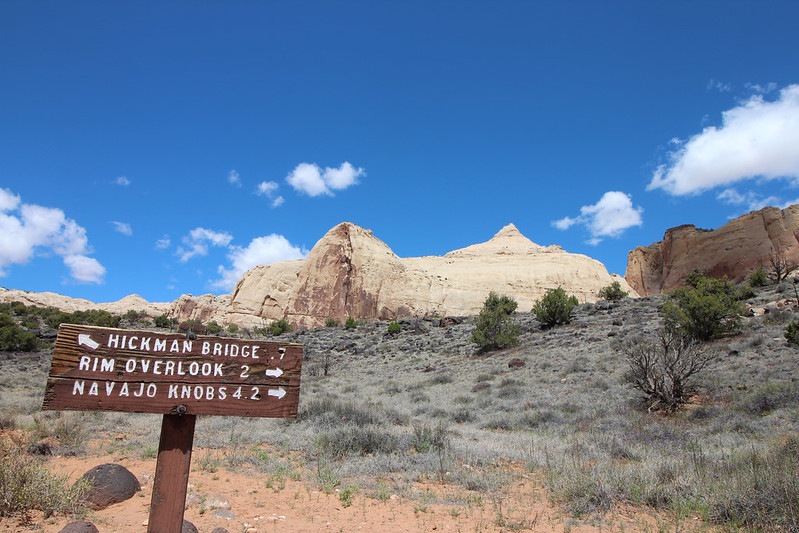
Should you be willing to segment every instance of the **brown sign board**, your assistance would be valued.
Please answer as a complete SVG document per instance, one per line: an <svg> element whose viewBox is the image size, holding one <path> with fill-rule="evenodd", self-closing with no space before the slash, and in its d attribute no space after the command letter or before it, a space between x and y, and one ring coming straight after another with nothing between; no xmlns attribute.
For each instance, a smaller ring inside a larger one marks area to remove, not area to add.
<svg viewBox="0 0 799 533"><path fill-rule="evenodd" d="M43 403L43 410L97 410L165 414L216 415L285 418L297 417L302 357L302 344L198 335L189 337L185 334L127 330L68 324L62 324L59 328Z"/></svg>

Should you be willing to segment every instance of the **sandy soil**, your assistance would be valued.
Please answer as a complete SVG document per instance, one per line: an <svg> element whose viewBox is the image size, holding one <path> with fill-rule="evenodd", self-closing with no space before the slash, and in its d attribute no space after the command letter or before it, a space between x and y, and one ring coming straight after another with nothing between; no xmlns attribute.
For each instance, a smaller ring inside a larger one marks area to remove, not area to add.
<svg viewBox="0 0 799 533"><path fill-rule="evenodd" d="M590 522L576 522L549 500L537 475L521 471L515 476L516 480L499 494L486 495L435 482L420 484L416 487L421 498L410 499L394 494L384 494L382 498L361 491L354 494L349 505L345 505L340 490L325 494L316 483L286 479L283 486L270 488L256 472L233 472L222 468L212 473L199 470L193 465L188 490L205 498L216 493L229 501L233 519L217 516L218 511L201 504L188 505L184 518L195 525L201 533L209 533L220 526L232 533L363 531L376 532L417 532L438 531L471 532L534 531L573 532L657 530L658 518L641 513L615 512ZM156 462L115 455L90 455L83 457L52 457L47 460L52 471L68 474L74 480L94 466L112 462L123 465L138 477L143 490L129 500L100 511L90 513L88 517L102 533L146 531ZM29 531L58 532L72 519L61 516L45 518L35 515L33 528L14 519L0 519L0 531ZM457 495L469 504L447 502L447 496ZM192 456L195 460L204 451L195 449Z"/></svg>

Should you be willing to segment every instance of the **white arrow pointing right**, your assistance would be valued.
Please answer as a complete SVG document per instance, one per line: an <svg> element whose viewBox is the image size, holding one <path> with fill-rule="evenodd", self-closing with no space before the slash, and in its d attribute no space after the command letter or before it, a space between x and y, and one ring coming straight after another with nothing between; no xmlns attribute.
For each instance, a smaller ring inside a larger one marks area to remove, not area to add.
<svg viewBox="0 0 799 533"><path fill-rule="evenodd" d="M269 389L268 391L268 395L271 396L281 399L287 394L285 390L281 387L277 389Z"/></svg>
<svg viewBox="0 0 799 533"><path fill-rule="evenodd" d="M280 377L283 373L283 371L279 368L275 368L277 369L268 369L265 371L265 375L269 377L272 377L276 378Z"/></svg>

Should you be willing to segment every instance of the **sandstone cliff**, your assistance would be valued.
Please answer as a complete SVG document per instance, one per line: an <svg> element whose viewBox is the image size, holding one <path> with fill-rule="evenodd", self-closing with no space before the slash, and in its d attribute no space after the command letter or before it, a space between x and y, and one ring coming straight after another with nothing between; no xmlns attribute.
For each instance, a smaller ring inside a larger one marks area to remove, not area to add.
<svg viewBox="0 0 799 533"><path fill-rule="evenodd" d="M306 259L275 264L250 270L242 277L233 293L228 318L240 323L256 317L271 319L285 318L296 325L313 326L323 324L327 318L343 320L349 317L388 320L407 316L440 315L470 315L478 312L490 290L512 296L519 302L519 309L529 310L548 288L561 286L582 301L595 301L598 290L618 279L625 290L631 290L623 279L610 275L601 263L586 256L567 253L557 246L545 247L537 245L525 237L512 225L505 227L489 241L439 256L400 258L370 231L350 223L342 223L330 230L313 248Z"/></svg>
<svg viewBox="0 0 799 533"><path fill-rule="evenodd" d="M526 311L551 288L560 286L583 302L596 300L598 290L618 280L624 290L636 295L622 278L609 274L602 263L583 255L567 253L557 246L542 247L527 239L512 224L505 227L490 240L439 256L400 258L370 231L350 223L342 223L331 229L313 248L305 259L280 262L251 269L242 276L231 295L182 296L172 303L150 303L135 295L110 303L99 304L49 293L37 293L0 289L0 302L21 301L30 305L51 306L70 311L82 309L101 309L121 314L129 310L143 311L153 317L163 314L181 321L193 319L248 327L265 325L272 321L285 318L296 326L319 326L331 317L343 322L348 317L386 320L437 314L457 316L477 314L490 291L511 296L519 303L519 309Z"/></svg>
<svg viewBox="0 0 799 533"><path fill-rule="evenodd" d="M779 254L783 259L799 262L799 204L783 209L769 207L744 215L715 230L701 230L692 225L684 225L666 230L663 240L646 247L639 247L629 253L625 279L641 295L657 294L678 287L684 278L696 268L714 277L726 276L734 281L741 281L760 265L768 270L770 254Z"/></svg>

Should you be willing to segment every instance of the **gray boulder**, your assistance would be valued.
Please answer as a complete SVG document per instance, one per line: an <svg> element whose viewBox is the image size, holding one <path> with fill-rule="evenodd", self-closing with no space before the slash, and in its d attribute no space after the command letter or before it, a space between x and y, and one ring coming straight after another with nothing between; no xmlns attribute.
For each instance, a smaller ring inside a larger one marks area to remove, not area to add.
<svg viewBox="0 0 799 533"><path fill-rule="evenodd" d="M92 468L82 476L80 480L88 480L91 487L85 496L86 503L92 510L101 510L113 504L125 501L132 497L135 493L141 490L141 486L135 475L121 465L115 464L104 464Z"/></svg>

